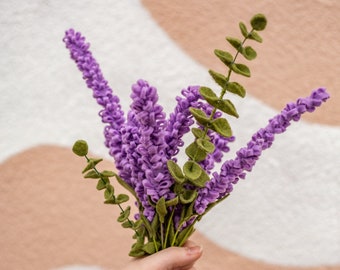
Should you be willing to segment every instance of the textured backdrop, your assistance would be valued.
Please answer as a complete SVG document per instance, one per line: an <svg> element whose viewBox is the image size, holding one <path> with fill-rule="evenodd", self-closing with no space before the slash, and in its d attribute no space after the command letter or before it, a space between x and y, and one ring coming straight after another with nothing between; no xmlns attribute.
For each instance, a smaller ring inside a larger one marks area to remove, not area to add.
<svg viewBox="0 0 340 270"><path fill-rule="evenodd" d="M269 24L263 34L264 44L256 45L258 59L251 63L252 79L239 78L249 91L245 100L234 99L241 118L231 124L237 139L232 147L230 156L248 141L251 135L282 109L285 103L307 95L318 86L326 86L332 98L313 114L303 116L303 120L291 126L286 134L278 136L272 148L266 152L246 180L239 183L231 197L216 208L199 224L195 239L204 245L204 256L198 265L198 269L340 269L340 156L339 80L340 24L340 2L331 0L305 1L225 1L221 0L207 1L150 1L35 1L25 2L14 0L0 3L1 44L0 57L1 94L0 103L0 234L0 269L54 269L73 265L96 266L105 269L117 269L127 261L130 235L115 224L116 212L112 208L102 204L102 194L96 192L94 184L81 179L80 171L84 163L68 151L77 138L87 139L93 154L107 158L106 169L114 166L103 144L102 125L97 114L99 109L61 41L65 30L72 27L84 34L91 43L91 48L112 88L120 96L124 109L128 110L130 87L139 77L145 79L158 88L161 104L170 112L181 89L193 84L214 86L207 72L208 68L221 69L222 67L212 54L214 48L227 48L224 36L238 34L238 24L240 20L247 22L252 15L259 12L266 14Z"/></svg>

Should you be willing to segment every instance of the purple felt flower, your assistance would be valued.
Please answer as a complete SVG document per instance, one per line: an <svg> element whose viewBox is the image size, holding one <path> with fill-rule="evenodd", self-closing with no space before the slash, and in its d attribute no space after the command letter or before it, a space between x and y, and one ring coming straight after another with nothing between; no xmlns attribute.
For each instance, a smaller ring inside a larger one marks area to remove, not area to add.
<svg viewBox="0 0 340 270"><path fill-rule="evenodd" d="M65 36L63 40L70 52L71 57L76 63L79 70L83 73L83 77L86 82L87 86L93 90L93 96L103 108L99 113L102 119L102 122L108 124L105 128L104 132L105 136L105 145L111 149L111 154L113 154L120 149L121 145L120 133L119 132L125 120L124 118L124 114L119 103L119 98L115 95L112 92L100 69L99 65L93 57L91 51L89 50L90 44L86 42L84 37L79 33L71 29L65 32Z"/></svg>
<svg viewBox="0 0 340 270"><path fill-rule="evenodd" d="M170 159L177 155L179 151L179 147L183 147L184 143L182 139L183 135L190 131L190 126L194 124L193 118L189 110L190 107L197 107L198 102L201 97L199 93L199 86L191 86L186 89L183 89L181 93L182 93L183 97L176 97L177 103L173 113L171 113L169 119L168 124L165 130L165 143L167 144L166 151L167 158Z"/></svg>
<svg viewBox="0 0 340 270"><path fill-rule="evenodd" d="M304 112L312 112L319 106L330 97L324 88L320 88L312 92L312 93L309 97L298 99L296 103L289 103L280 114L271 119L266 127L261 129L252 136L246 147L240 149L236 154L236 158L223 163L219 174L215 172L211 180L207 183L205 187L201 189L195 203L195 209L198 214L202 214L209 204L213 203L222 198L227 194L231 192L234 184L236 184L240 178L244 179L246 175L246 172L250 172L261 155L262 151L270 147L273 143L275 134L279 134L284 132L290 124L291 121L298 121Z"/></svg>

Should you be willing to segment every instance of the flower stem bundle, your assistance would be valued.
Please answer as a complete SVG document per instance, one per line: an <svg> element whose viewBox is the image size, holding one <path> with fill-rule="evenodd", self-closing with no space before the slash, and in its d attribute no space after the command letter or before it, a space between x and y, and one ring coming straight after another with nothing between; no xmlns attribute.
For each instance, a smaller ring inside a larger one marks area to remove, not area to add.
<svg viewBox="0 0 340 270"><path fill-rule="evenodd" d="M263 14L256 14L250 21L249 32L245 23L239 23L242 39L226 36L226 41L232 46L234 53L218 49L213 51L226 67L224 75L209 69L209 73L220 89L217 92L206 86L190 86L182 91L182 96L176 98L177 104L168 119L158 103L157 89L144 80L138 80L132 87L130 111L125 115L121 108L119 99L110 88L90 50L90 46L82 35L72 29L66 31L64 41L79 69L82 73L88 87L93 90L93 95L99 105L103 107L99 114L106 126L104 130L105 144L114 160L118 172L106 171L99 172L95 166L102 160L88 157L88 147L86 141L80 140L75 143L72 151L78 155L85 157L87 164L83 172L85 178L97 179L97 190L104 190L105 203L116 205L121 213L118 219L122 226L133 230L135 242L128 255L136 257L148 255L171 246L182 246L195 230L195 224L214 206L229 196L239 179L244 179L247 172L251 171L263 151L272 145L275 134L283 133L292 121L297 121L304 112L311 112L330 97L324 88L316 89L308 98L300 98L294 103L290 103L277 115L270 120L267 126L256 132L246 146L237 151L234 159L223 161L223 155L229 151L229 144L235 140L229 122L225 116L240 117L231 99L225 98L228 93L244 98L247 90L240 83L231 80L231 75L235 74L247 77L251 76L250 67L237 61L241 55L247 60L254 60L257 55L256 50L247 44L249 40L261 43L263 40L259 33L266 28L267 20ZM122 185L134 198L137 208L135 216L130 218L131 208L122 206L130 199L128 195L115 193L114 185L110 178ZM182 166L175 157L184 145L183 136L189 132L193 135L194 141L183 149L188 159ZM219 172L214 170L214 164L222 162Z"/></svg>

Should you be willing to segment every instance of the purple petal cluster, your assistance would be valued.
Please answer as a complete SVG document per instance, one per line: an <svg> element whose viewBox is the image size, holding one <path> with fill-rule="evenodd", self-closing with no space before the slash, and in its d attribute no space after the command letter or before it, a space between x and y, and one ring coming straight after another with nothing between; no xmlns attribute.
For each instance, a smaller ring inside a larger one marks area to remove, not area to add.
<svg viewBox="0 0 340 270"><path fill-rule="evenodd" d="M222 198L233 190L233 185L237 183L240 178L244 179L246 175L246 172L250 172L261 155L262 151L270 147L273 143L275 134L279 134L285 132L291 121L298 121L303 113L308 112L312 112L330 97L324 88L320 88L312 92L312 93L309 97L298 99L296 103L288 103L282 112L271 119L266 127L261 129L252 136L246 147L240 149L236 154L236 158L223 163L220 173L214 173L212 178L203 189L201 189L195 203L195 209L197 213L202 214L209 204L213 203Z"/></svg>
<svg viewBox="0 0 340 270"><path fill-rule="evenodd" d="M93 90L93 96L103 108L99 113L102 119L102 122L107 124L104 131L105 137L105 146L112 148L121 148L119 131L125 121L123 112L119 103L119 98L112 93L112 89L108 86L108 82L105 79L96 60L93 58L92 54L89 50L90 44L86 42L84 37L79 33L71 29L66 32L63 40L70 52L71 58L76 62L78 69L82 72L84 80L86 81L87 86ZM115 149L112 150L114 153Z"/></svg>
<svg viewBox="0 0 340 270"><path fill-rule="evenodd" d="M177 104L175 108L173 113L170 114L170 118L167 126L165 132L165 142L167 146L166 150L167 158L170 159L176 155L177 155L179 151L179 147L183 147L184 143L182 139L183 135L190 131L190 127L194 122L193 118L189 110L190 107L199 107L198 102L201 97L199 93L199 86L191 86L186 89L183 89L181 93L182 93L183 97L176 97Z"/></svg>

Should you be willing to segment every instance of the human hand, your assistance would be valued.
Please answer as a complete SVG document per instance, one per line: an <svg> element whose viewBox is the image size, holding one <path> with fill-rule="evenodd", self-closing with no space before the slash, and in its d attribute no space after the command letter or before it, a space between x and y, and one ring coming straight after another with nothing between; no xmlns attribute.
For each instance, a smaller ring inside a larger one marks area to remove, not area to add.
<svg viewBox="0 0 340 270"><path fill-rule="evenodd" d="M185 270L195 270L194 263L201 257L202 253L202 247L198 245L191 241L187 241L187 243L182 247L171 247L144 258L133 260L122 270Z"/></svg>

